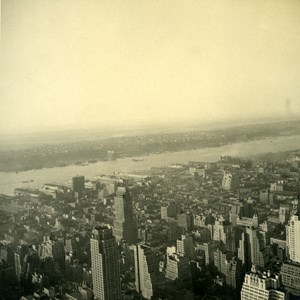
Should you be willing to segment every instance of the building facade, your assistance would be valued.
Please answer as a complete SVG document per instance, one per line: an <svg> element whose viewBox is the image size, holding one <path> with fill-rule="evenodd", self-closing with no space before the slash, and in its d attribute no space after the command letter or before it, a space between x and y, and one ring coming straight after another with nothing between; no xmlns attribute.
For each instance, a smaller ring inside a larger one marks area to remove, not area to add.
<svg viewBox="0 0 300 300"><path fill-rule="evenodd" d="M177 280L175 279L183 280L187 280L191 278L191 272L188 258L182 254L177 253L173 253L173 254L167 256L166 275L167 278L171 280Z"/></svg>
<svg viewBox="0 0 300 300"><path fill-rule="evenodd" d="M188 235L182 235L177 241L177 253L180 253L186 256L191 260L195 260L196 256L195 255L195 247L193 239L193 237Z"/></svg>
<svg viewBox="0 0 300 300"><path fill-rule="evenodd" d="M226 261L225 273L226 279L226 285L236 290L238 290L241 288L242 282L242 273L243 275L242 268L242 264L240 260L237 258L235 257L230 260Z"/></svg>
<svg viewBox="0 0 300 300"><path fill-rule="evenodd" d="M264 233L255 228L251 227L247 227L246 230L247 245L248 247L247 251L247 255L249 255L249 262L254 265L258 267L263 267L267 264L268 260L268 255L266 245L266 241Z"/></svg>
<svg viewBox="0 0 300 300"><path fill-rule="evenodd" d="M281 271L281 275L282 283L284 286L286 288L294 294L300 297L300 264L296 263L288 262L282 264Z"/></svg>
<svg viewBox="0 0 300 300"><path fill-rule="evenodd" d="M177 204L173 202L166 205L162 206L161 207L161 219L163 219L167 220L167 221L171 219L176 220L177 216L177 215L180 211L180 206Z"/></svg>
<svg viewBox="0 0 300 300"><path fill-rule="evenodd" d="M159 267L160 257L158 254L151 250L150 246L140 243L134 247L135 276L135 281L136 291L142 294L143 298L150 299L154 296L156 286L158 285L160 276L159 271Z"/></svg>
<svg viewBox="0 0 300 300"><path fill-rule="evenodd" d="M137 240L137 228L133 212L133 207L131 197L128 189L124 187L118 187L114 201L115 218L113 223L114 225L114 235L117 241L124 239L126 240L128 244L134 244Z"/></svg>
<svg viewBox="0 0 300 300"><path fill-rule="evenodd" d="M76 176L72 178L72 189L76 197L82 197L84 194L85 189L84 176Z"/></svg>
<svg viewBox="0 0 300 300"><path fill-rule="evenodd" d="M177 216L177 223L178 227L182 228L183 232L190 232L193 228L194 225L193 216L192 214L188 212L183 212L185 213L179 213Z"/></svg>
<svg viewBox="0 0 300 300"><path fill-rule="evenodd" d="M120 267L118 247L114 235L113 237L112 229L106 226L96 227L93 231L91 241L90 239L91 247L92 277L93 281L93 290L95 299L104 300L118 300L122 299L121 290L121 286Z"/></svg>
<svg viewBox="0 0 300 300"><path fill-rule="evenodd" d="M222 182L222 188L225 190L231 190L236 191L239 187L239 178L237 174L230 173L229 171L224 171Z"/></svg>
<svg viewBox="0 0 300 300"><path fill-rule="evenodd" d="M284 291L280 290L280 281L278 276L276 275L274 278L269 275L271 274L261 274L256 272L255 268L252 268L251 272L247 273L245 276L244 281L241 292L241 300L287 300L287 295Z"/></svg>
<svg viewBox="0 0 300 300"><path fill-rule="evenodd" d="M289 223L286 227L286 235L287 247L289 259L293 260L292 261L300 263L300 227L299 210L297 213L290 217Z"/></svg>

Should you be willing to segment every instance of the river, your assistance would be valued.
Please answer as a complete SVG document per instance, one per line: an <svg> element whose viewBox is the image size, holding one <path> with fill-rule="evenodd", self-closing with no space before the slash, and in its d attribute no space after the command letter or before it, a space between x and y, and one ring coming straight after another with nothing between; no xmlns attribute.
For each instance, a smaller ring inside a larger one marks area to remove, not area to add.
<svg viewBox="0 0 300 300"><path fill-rule="evenodd" d="M41 188L44 183L51 183L66 184L74 175L84 175L86 179L92 179L94 175L105 174L112 174L115 172L123 172L128 173L136 171L150 170L151 167L167 166L174 163L186 163L189 161L202 161L213 162L219 160L221 155L243 156L252 155L269 152L274 152L294 150L300 149L300 136L290 136L288 137L283 137L245 142L236 143L219 147L204 148L195 150L188 150L176 152L170 152L143 156L143 160L136 162L129 158L118 159L115 161L102 161L84 166L73 165L62 167L47 168L36 170L31 170L17 173L13 172L0 172L0 194L12 195L15 188L26 187L37 188ZM23 183L25 181L32 181L32 182Z"/></svg>

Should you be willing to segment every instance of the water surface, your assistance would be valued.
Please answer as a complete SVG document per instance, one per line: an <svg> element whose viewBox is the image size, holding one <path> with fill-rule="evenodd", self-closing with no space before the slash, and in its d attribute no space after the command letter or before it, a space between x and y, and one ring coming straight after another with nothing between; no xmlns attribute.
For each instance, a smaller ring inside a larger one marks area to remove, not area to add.
<svg viewBox="0 0 300 300"><path fill-rule="evenodd" d="M272 139L268 139L236 143L219 147L204 148L195 150L188 150L176 152L170 152L158 154L152 154L147 156L143 156L143 161L136 162L129 158L118 159L115 161L102 161L84 166L73 165L62 167L47 168L38 170L32 170L15 173L16 172L0 172L0 193L9 195L13 194L15 188L24 187L41 188L44 183L53 183L66 184L75 174L84 175L86 179L92 179L95 175L102 174L112 174L115 172L123 172L128 173L136 171L148 170L153 167L167 166L174 163L186 163L189 161L200 161L211 162L218 161L221 155L245 156L269 152L273 152L286 151L300 149L300 136L292 136L288 137L280 137ZM24 181L29 181L34 180L31 182L24 183Z"/></svg>

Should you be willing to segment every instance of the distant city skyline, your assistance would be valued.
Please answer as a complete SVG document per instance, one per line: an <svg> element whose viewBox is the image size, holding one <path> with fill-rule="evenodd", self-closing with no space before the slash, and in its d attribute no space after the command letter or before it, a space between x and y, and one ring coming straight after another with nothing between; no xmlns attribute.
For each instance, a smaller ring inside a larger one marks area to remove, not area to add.
<svg viewBox="0 0 300 300"><path fill-rule="evenodd" d="M233 0L213 2L193 1L186 3L179 1L120 1L46 0L42 2L34 0L1 0L1 48L0 91L1 106L0 123L0 135L73 129L164 126L168 124L207 124L217 122L237 122L280 118L285 119L298 118L300 114L300 91L298 83L300 76L300 2L295 0L265 1L241 1Z"/></svg>

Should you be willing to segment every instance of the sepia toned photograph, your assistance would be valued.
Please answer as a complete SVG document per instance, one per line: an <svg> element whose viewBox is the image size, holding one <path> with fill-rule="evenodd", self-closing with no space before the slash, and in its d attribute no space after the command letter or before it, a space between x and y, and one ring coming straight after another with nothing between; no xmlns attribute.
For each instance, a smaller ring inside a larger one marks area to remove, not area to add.
<svg viewBox="0 0 300 300"><path fill-rule="evenodd" d="M0 300L300 300L300 0L1 0L0 99Z"/></svg>

